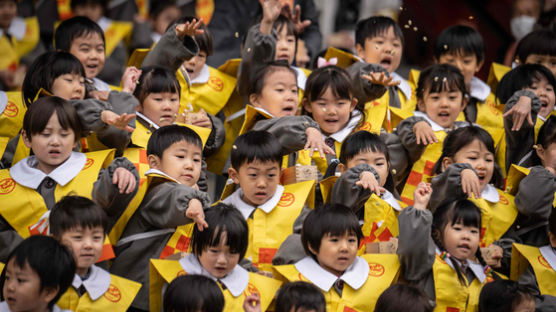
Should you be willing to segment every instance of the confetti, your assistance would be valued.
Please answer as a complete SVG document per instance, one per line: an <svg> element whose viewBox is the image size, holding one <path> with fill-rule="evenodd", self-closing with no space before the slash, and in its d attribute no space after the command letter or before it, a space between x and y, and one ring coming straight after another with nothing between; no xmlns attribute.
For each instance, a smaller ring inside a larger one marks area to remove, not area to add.
<svg viewBox="0 0 556 312"><path fill-rule="evenodd" d="M424 42L427 42L428 40L429 39L425 36L422 37L424 38L422 38Z"/></svg>
<svg viewBox="0 0 556 312"><path fill-rule="evenodd" d="M469 20L473 20L475 18L473 16L469 16Z"/></svg>
<svg viewBox="0 0 556 312"><path fill-rule="evenodd" d="M412 21L410 20L408 20L408 25L412 25Z"/></svg>
<svg viewBox="0 0 556 312"><path fill-rule="evenodd" d="M418 31L418 27L413 27L414 32L415 31Z"/></svg>
<svg viewBox="0 0 556 312"><path fill-rule="evenodd" d="M375 45L375 49L379 50L381 48L377 45Z"/></svg>
<svg viewBox="0 0 556 312"><path fill-rule="evenodd" d="M248 48L247 50L248 54L251 50L251 48Z"/></svg>
<svg viewBox="0 0 556 312"><path fill-rule="evenodd" d="M235 144L234 146L233 144L232 149L237 150L237 146Z"/></svg>
<svg viewBox="0 0 556 312"><path fill-rule="evenodd" d="M328 110L326 108L322 108L322 111L325 112Z"/></svg>
<svg viewBox="0 0 556 312"><path fill-rule="evenodd" d="M448 50L448 46L446 44L443 46L444 50Z"/></svg>
<svg viewBox="0 0 556 312"><path fill-rule="evenodd" d="M438 77L434 77L434 81L437 82L439 78Z"/></svg>
<svg viewBox="0 0 556 312"><path fill-rule="evenodd" d="M411 27L408 25L404 25L404 28L408 29Z"/></svg>
<svg viewBox="0 0 556 312"><path fill-rule="evenodd" d="M443 81L442 79L443 83L445 83L447 82L447 77L443 77Z"/></svg>
<svg viewBox="0 0 556 312"><path fill-rule="evenodd" d="M400 11L403 11L403 7L401 5L399 8Z"/></svg>
<svg viewBox="0 0 556 312"><path fill-rule="evenodd" d="M392 56L395 55L395 50L392 50L390 53Z"/></svg>
<svg viewBox="0 0 556 312"><path fill-rule="evenodd" d="M237 32L235 32L235 38L239 38L239 33Z"/></svg>

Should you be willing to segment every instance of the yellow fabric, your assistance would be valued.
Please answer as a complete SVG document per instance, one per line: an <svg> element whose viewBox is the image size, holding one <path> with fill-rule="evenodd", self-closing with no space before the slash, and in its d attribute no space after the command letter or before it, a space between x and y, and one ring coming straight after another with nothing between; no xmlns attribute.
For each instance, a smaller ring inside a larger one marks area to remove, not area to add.
<svg viewBox="0 0 556 312"><path fill-rule="evenodd" d="M5 34L0 37L0 69L4 69L15 70L19 63L19 59L33 50L39 41L39 26L37 17L30 17L24 19L26 26L24 37L20 40L16 39L14 35L9 39Z"/></svg>
<svg viewBox="0 0 556 312"><path fill-rule="evenodd" d="M242 307L246 296L255 293L259 294L261 302L261 311L266 311L273 299L276 292L282 284L280 281L254 273L249 272L249 284L243 293L237 297L233 297L229 290L222 290L225 301L224 312L230 312L243 311ZM161 293L164 285L171 282L174 278L187 274L178 261L172 260L151 259L149 268L150 272L150 283L149 287L150 301L150 311L161 311L162 304Z"/></svg>
<svg viewBox="0 0 556 312"><path fill-rule="evenodd" d="M519 187L519 185L522 179L529 174L530 170L526 168L519 166L515 164L512 164L509 170L506 180L506 187L505 192L513 196L517 194Z"/></svg>
<svg viewBox="0 0 556 312"><path fill-rule="evenodd" d="M375 304L378 298L383 291L396 281L399 273L400 266L397 255L383 254L373 254L360 256L366 260L370 268L369 275L364 285L360 288L356 290L352 288L345 282L344 285L341 298L332 286L327 293L321 290L325 298L326 304L326 311L331 312L351 312L355 311L362 312L374 311ZM300 281L311 282L306 278L293 265L287 265L275 266L274 268L286 281Z"/></svg>
<svg viewBox="0 0 556 312"><path fill-rule="evenodd" d="M20 136L18 140L16 148L12 161L12 165L29 156L30 154L30 148L26 147L24 143L23 136Z"/></svg>
<svg viewBox="0 0 556 312"><path fill-rule="evenodd" d="M400 100L402 103L402 108L389 107L389 97L386 91L385 95L378 99L365 104L365 121L359 130L365 130L379 135L382 127L388 132L392 132L393 130L402 120L412 116L411 99L407 100L401 91L398 91Z"/></svg>
<svg viewBox="0 0 556 312"><path fill-rule="evenodd" d="M149 1L145 0L135 0L138 10L139 15L145 19L148 19L149 17Z"/></svg>
<svg viewBox="0 0 556 312"><path fill-rule="evenodd" d="M511 267L511 271L510 275L512 280L518 280L521 274L524 272L529 264L533 269L541 295L547 295L556 296L556 272L542 255L539 248L531 246L514 243L512 248Z"/></svg>
<svg viewBox="0 0 556 312"><path fill-rule="evenodd" d="M390 205L375 194L372 194L365 204L364 209L364 223L362 227L363 236L362 245L359 251L365 253L365 244L375 242L384 242L393 237L397 237L399 234L398 218L399 212L394 209ZM406 205L402 202L398 201L403 209Z"/></svg>
<svg viewBox="0 0 556 312"><path fill-rule="evenodd" d="M511 70L511 68L507 66L497 63L493 62L490 67L489 74L487 80L487 84L490 86L491 90L496 90L497 85L504 75Z"/></svg>
<svg viewBox="0 0 556 312"><path fill-rule="evenodd" d="M5 137L0 136L0 155L3 155L7 145L10 139L11 138Z"/></svg>
<svg viewBox="0 0 556 312"><path fill-rule="evenodd" d="M140 185L142 185L146 179L145 173L150 169L147 156L146 149L140 148L126 148L124 151L122 156L125 157L132 162L135 166L139 174L140 180Z"/></svg>
<svg viewBox="0 0 556 312"><path fill-rule="evenodd" d="M23 118L26 112L26 108L23 103L22 98L21 92L17 91L18 92L6 92L7 98L7 102L6 106L4 110L0 116L0 137L7 137L11 139L17 135L20 131L22 127L23 123Z"/></svg>
<svg viewBox="0 0 556 312"><path fill-rule="evenodd" d="M240 135L252 129L256 122L262 119L269 119L274 118L270 115L265 113L258 110L253 106L247 104L245 112L245 116L243 124L240 130Z"/></svg>
<svg viewBox="0 0 556 312"><path fill-rule="evenodd" d="M330 201L330 196L332 192L333 187L338 178L337 176L331 176L325 179L324 179L319 183L322 196L324 204L325 203L329 203Z"/></svg>
<svg viewBox="0 0 556 312"><path fill-rule="evenodd" d="M106 56L109 57L112 53L118 44L126 37L130 35L133 28L133 22L115 21L111 21L111 23L108 27L104 32L105 40L105 48Z"/></svg>
<svg viewBox="0 0 556 312"><path fill-rule="evenodd" d="M196 0L195 10L197 18L199 19L203 19L203 21L207 26L209 24L214 12L215 8L214 0Z"/></svg>
<svg viewBox="0 0 556 312"><path fill-rule="evenodd" d="M186 252L190 251L190 244L194 228L197 225L194 223L189 223L189 224L178 226L175 231L170 238L161 253L159 257L160 259L164 259L169 256L181 252Z"/></svg>
<svg viewBox="0 0 556 312"><path fill-rule="evenodd" d="M104 295L93 301L88 293L84 294L80 297L74 288L70 286L66 292L61 296L57 304L61 309L65 309L77 312L100 311L119 311L123 312L127 310L141 287L141 284L124 278L113 275L111 275L110 286Z"/></svg>
<svg viewBox="0 0 556 312"><path fill-rule="evenodd" d="M60 19L62 21L72 17L73 13L71 9L71 0L57 0L58 15Z"/></svg>
<svg viewBox="0 0 556 312"><path fill-rule="evenodd" d="M475 199L474 197L468 198L481 210L481 223L482 225L480 246L485 247L491 244L495 241L501 238L504 233L509 229L514 222L518 213L514 203L514 197L498 189L497 190L501 199L495 204L489 202L484 199Z"/></svg>
<svg viewBox="0 0 556 312"><path fill-rule="evenodd" d="M229 75L233 77L237 77L238 72L240 63L241 63L241 58L238 58L234 59L230 59L228 60L218 68L218 70Z"/></svg>
<svg viewBox="0 0 556 312"><path fill-rule="evenodd" d="M339 67L346 69L348 67L357 62L359 62L359 60L356 56L352 54L333 47L329 47L326 52L325 56L323 57L327 60L331 60L330 59L335 57L338 61L336 65Z"/></svg>
<svg viewBox="0 0 556 312"><path fill-rule="evenodd" d="M13 228L24 238L30 236L29 226L38 222L40 218L47 210L46 205L42 197L36 190L17 184L11 177L8 169L0 170L0 200L3 204L3 208L0 213ZM80 173L72 180L64 186L57 185L54 193L56 201L59 201L62 197L71 193L75 195L91 198L93 183L97 180L100 169L105 168L109 165L114 156L114 150L106 150L97 152L87 153L87 161Z"/></svg>
<svg viewBox="0 0 556 312"><path fill-rule="evenodd" d="M313 152L313 156L310 156L311 150L306 150L305 149L297 151L297 157L296 164L303 166L310 165L316 165L318 170L323 176L328 168L328 163L325 157L321 157L320 152ZM340 154L342 143L334 140L334 149L336 154L335 158L340 158ZM287 168L288 161L287 158L289 155L284 156L283 168Z"/></svg>
<svg viewBox="0 0 556 312"><path fill-rule="evenodd" d="M128 58L127 66L134 66L137 68L141 68L143 62L147 55L150 51L150 49L146 48L138 48L140 49L135 49L129 59Z"/></svg>
<svg viewBox="0 0 556 312"><path fill-rule="evenodd" d="M148 141L153 131L146 127L142 124L136 120L136 125L134 130L131 136L131 142L135 145L142 148L147 148ZM204 147L209 136L211 131L211 129L185 124L179 123L178 125L187 127L195 131L200 137Z"/></svg>

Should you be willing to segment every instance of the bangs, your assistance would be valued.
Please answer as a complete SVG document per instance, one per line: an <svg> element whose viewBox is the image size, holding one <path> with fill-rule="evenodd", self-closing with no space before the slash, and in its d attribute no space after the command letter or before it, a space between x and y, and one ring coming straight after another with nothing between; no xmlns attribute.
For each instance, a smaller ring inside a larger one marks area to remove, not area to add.
<svg viewBox="0 0 556 312"><path fill-rule="evenodd" d="M404 43L404 38L403 33L401 29L397 23L389 17L381 16L373 16L365 20L360 21L356 26L356 44L360 44L363 48L365 45L365 41L374 37L384 36L389 30L392 26L395 37L400 40L403 47Z"/></svg>
<svg viewBox="0 0 556 312"><path fill-rule="evenodd" d="M433 222L437 228L443 231L444 228L450 224L461 224L464 226L475 227L481 229L481 213L478 207L472 202L466 199L461 199L457 200L448 200L441 204L434 213L433 218Z"/></svg>
<svg viewBox="0 0 556 312"><path fill-rule="evenodd" d="M543 65L537 64L524 64L516 67L504 75L498 85L496 91L496 96L499 102L505 104L516 91L531 87L533 83L535 83L545 78L551 86L556 87L556 81L551 71Z"/></svg>
<svg viewBox="0 0 556 312"><path fill-rule="evenodd" d="M348 161L354 158L359 154L365 152L369 152L369 151L381 153L385 155L387 162L390 162L389 156L388 149L386 145L378 135L371 133L367 131L359 131L354 133L347 137L341 147L340 156L340 162L346 166Z"/></svg>
<svg viewBox="0 0 556 312"><path fill-rule="evenodd" d="M289 36L296 36L297 39L297 32L296 34L295 24L290 20L281 14L274 23L273 27L278 33L281 32L286 26L287 33L285 33Z"/></svg>
<svg viewBox="0 0 556 312"><path fill-rule="evenodd" d="M226 242L223 243L229 247L231 253L235 253L242 254L244 246L244 242L241 241L244 239L242 231L232 230L234 229L228 230L225 225L215 227L214 234L207 247L212 247L217 246L222 242L220 242L222 234L226 233Z"/></svg>
<svg viewBox="0 0 556 312"><path fill-rule="evenodd" d="M417 99L424 100L425 92L429 93L452 92L461 92L465 97L466 93L466 88L464 78L459 69L451 65L445 64L437 64L429 67L422 72L419 78L416 93Z"/></svg>
<svg viewBox="0 0 556 312"><path fill-rule="evenodd" d="M339 99L352 99L353 92L350 79L347 73L341 68L334 66L325 66L327 67L320 68L312 72L309 76L306 84L305 93L309 101L312 102L317 100L322 97L329 87L334 96ZM314 91L321 91L318 93Z"/></svg>
<svg viewBox="0 0 556 312"><path fill-rule="evenodd" d="M530 33L521 40L519 42L517 46L514 59L515 58L524 64L528 56L533 54L542 55L549 55L551 56L556 55L556 33L550 30L538 30Z"/></svg>
<svg viewBox="0 0 556 312"><path fill-rule="evenodd" d="M76 141L79 139L81 134L81 125L75 108L67 101L55 96L50 96L46 97L43 97L34 102L24 116L23 129L30 135L36 134L42 132L46 127L53 114L56 113L61 127L65 130L71 129L74 133Z"/></svg>
<svg viewBox="0 0 556 312"><path fill-rule="evenodd" d="M51 65L52 71L52 76L55 79L60 76L66 74L75 74L85 78L85 72L83 66L79 60L73 55L69 53L65 52L59 52L53 60L52 67Z"/></svg>
<svg viewBox="0 0 556 312"><path fill-rule="evenodd" d="M141 104L147 96L152 93L174 93L180 95L181 88L177 79L174 73L167 69L159 67L145 67L142 74L139 79L138 85L134 93L134 94Z"/></svg>

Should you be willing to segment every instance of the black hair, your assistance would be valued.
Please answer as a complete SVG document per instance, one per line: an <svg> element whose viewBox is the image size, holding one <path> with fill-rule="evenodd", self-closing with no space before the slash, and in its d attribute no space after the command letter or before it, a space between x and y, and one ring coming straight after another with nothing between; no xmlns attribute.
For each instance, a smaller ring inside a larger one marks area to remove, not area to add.
<svg viewBox="0 0 556 312"><path fill-rule="evenodd" d="M400 40L403 47L404 43L404 36L402 31L398 24L392 19L388 17L382 16L372 16L368 18L360 21L356 25L355 33L355 37L356 45L358 44L365 48L365 41L374 37L381 36L387 32L388 32L389 28L393 26L394 36Z"/></svg>
<svg viewBox="0 0 556 312"><path fill-rule="evenodd" d="M446 227L452 225L459 224L470 227L475 227L480 230L481 228L481 213L478 207L472 202L466 199L447 199L440 204L433 214L433 219L431 235L433 240L438 248L442 251L446 251L446 247L444 245L444 232ZM459 279L460 283L465 285L464 270L458 260L447 256L446 261L451 261ZM479 261L484 267L486 264L478 247L475 256Z"/></svg>
<svg viewBox="0 0 556 312"><path fill-rule="evenodd" d="M159 0L157 1L153 1L149 6L149 14L152 19L156 19L158 16L160 14L166 9L170 7L174 7L179 8L174 0Z"/></svg>
<svg viewBox="0 0 556 312"><path fill-rule="evenodd" d="M483 62L485 55L485 46L481 34L471 27L463 25L456 25L444 29L435 40L434 53L436 60L439 60L442 55L448 54L463 55L463 56L470 55L475 56L477 63Z"/></svg>
<svg viewBox="0 0 556 312"><path fill-rule="evenodd" d="M551 71L543 65L537 64L524 64L516 67L504 75L498 84L496 90L496 97L499 103L505 104L512 96L515 92L532 86L536 82L543 78L542 77L546 78L549 84L556 88L556 81Z"/></svg>
<svg viewBox="0 0 556 312"><path fill-rule="evenodd" d="M548 224L548 231L553 234L552 235L556 236L556 208L554 207L553 207L550 214Z"/></svg>
<svg viewBox="0 0 556 312"><path fill-rule="evenodd" d="M425 293L419 288L413 286L396 283L387 288L379 297L375 306L374 312L398 312L402 311L423 312L432 312L433 308L429 301L429 300Z"/></svg>
<svg viewBox="0 0 556 312"><path fill-rule="evenodd" d="M347 234L356 236L359 244L363 236L359 222L357 217L350 208L340 204L326 204L321 207L314 209L309 213L304 221L302 231L301 238L304 249L306 253L316 260L316 255L310 249L314 250L317 254L319 252L322 239L325 235L342 236Z"/></svg>
<svg viewBox="0 0 556 312"><path fill-rule="evenodd" d="M98 24L87 17L83 16L75 16L60 23L55 32L54 39L54 45L56 50L59 50L69 52L72 44L75 39L81 37L87 37L95 33L99 35L105 44L105 39L103 30Z"/></svg>
<svg viewBox="0 0 556 312"><path fill-rule="evenodd" d="M438 93L444 91L450 91L448 92L458 91L463 93L462 102L467 93L464 78L459 69L449 64L436 64L428 67L421 72L416 90L416 98L419 100L424 100L425 92L432 93Z"/></svg>
<svg viewBox="0 0 556 312"><path fill-rule="evenodd" d="M27 137L31 140L32 135L42 132L46 127L53 114L56 113L59 123L64 130L71 129L74 133L76 143L81 136L82 126L74 106L67 101L59 97L54 96L50 96L40 98L29 107L24 116L23 125L23 129L26 133Z"/></svg>
<svg viewBox="0 0 556 312"><path fill-rule="evenodd" d="M482 128L478 126L471 125L466 127L462 127L449 132L444 140L442 148L442 153L432 169L435 174L439 174L443 172L442 167L443 158L447 157L453 159L458 151L471 143L475 140L478 140L484 144L489 152L493 154L493 164L494 168L492 178L488 183L491 183L501 189L503 188L504 180L501 170L495 160L496 151L494 146L494 142L490 134Z"/></svg>
<svg viewBox="0 0 556 312"><path fill-rule="evenodd" d="M518 64L525 64L526 60L528 56L534 54L543 55L547 55L556 56L556 33L553 31L544 29L540 30L533 31L528 34L520 40L516 48L514 55L514 59L520 63Z"/></svg>
<svg viewBox="0 0 556 312"><path fill-rule="evenodd" d="M225 302L222 292L215 281L208 277L200 275L185 275L176 277L168 286L164 294L163 303L163 311L168 312L219 312L223 311Z"/></svg>
<svg viewBox="0 0 556 312"><path fill-rule="evenodd" d="M266 131L248 131L238 137L235 141L230 155L232 168L238 171L242 165L257 161L264 162L268 162L268 161L277 163L279 167L281 166L283 153L281 145L274 135Z"/></svg>
<svg viewBox="0 0 556 312"><path fill-rule="evenodd" d="M196 132L188 127L177 125L170 125L161 127L153 132L147 144L147 155L155 155L161 158L163 154L172 144L183 141L198 146L202 152L203 149L202 140Z"/></svg>
<svg viewBox="0 0 556 312"><path fill-rule="evenodd" d="M9 264L11 260L18 268L23 268L27 265L40 277L40 291L51 288L59 288L56 296L47 304L50 310L71 285L75 274L76 266L73 256L69 250L52 237L39 235L35 235L29 237L20 243L10 254L7 259L6 264L0 278L0 289L4 289L6 281L6 272ZM6 300L3 290L0 294L0 300Z"/></svg>
<svg viewBox="0 0 556 312"><path fill-rule="evenodd" d="M282 70L286 70L292 73L297 85L297 75L295 71L289 65L286 60L278 60L274 61L270 61L259 67L255 70L255 74L251 77L249 86L248 91L248 95L254 94L259 95L261 94L262 90L265 85L267 76L277 71Z"/></svg>
<svg viewBox="0 0 556 312"><path fill-rule="evenodd" d="M138 100L141 106L146 97L152 93L165 93L165 92L181 94L181 88L174 72L166 68L153 66L142 67L142 74L140 76L133 94Z"/></svg>
<svg viewBox="0 0 556 312"><path fill-rule="evenodd" d="M556 116L550 115L541 127L537 135L536 145L541 147L546 150L552 143L556 143ZM543 165L541 160L536 152L537 151L533 151L531 156L532 166Z"/></svg>
<svg viewBox="0 0 556 312"><path fill-rule="evenodd" d="M292 20L281 14L278 17L275 21L273 25L273 27L277 32L281 32L284 27L286 27L288 36L292 35L296 37L297 40L298 34L295 25Z"/></svg>
<svg viewBox="0 0 556 312"><path fill-rule="evenodd" d="M525 286L519 285L519 282L508 280L499 279L486 284L482 287L479 298L478 309L479 312L508 312L513 311L514 308L525 300L534 300L534 297Z"/></svg>
<svg viewBox="0 0 556 312"><path fill-rule="evenodd" d="M108 223L107 215L102 208L90 199L80 196L68 196L70 195L64 197L53 206L49 218L49 226L50 232L55 238L60 239L64 232L73 229L77 227L86 228L101 227L106 235Z"/></svg>
<svg viewBox="0 0 556 312"><path fill-rule="evenodd" d="M243 216L238 209L231 205L219 203L205 211L205 220L209 225L209 227L200 232L197 227L194 228L192 238L192 253L199 257L207 248L220 244L221 235L226 232L226 245L228 245L231 253L239 253L241 262L247 250L248 240L248 228L247 223Z"/></svg>
<svg viewBox="0 0 556 312"><path fill-rule="evenodd" d="M73 74L81 76L85 80L86 75L82 64L75 56L67 52L59 51L54 51L50 52L45 52L35 59L27 71L22 86L22 91L23 101L26 106L29 107L35 98L41 88L51 93L53 84L55 79L65 74Z"/></svg>
<svg viewBox="0 0 556 312"><path fill-rule="evenodd" d="M70 3L70 5L73 12L77 6L92 5L99 5L105 10L107 7L108 0L71 0Z"/></svg>
<svg viewBox="0 0 556 312"><path fill-rule="evenodd" d="M203 51L209 56L213 54L213 37L207 26L203 23L201 23L200 30L204 30L202 34L196 34L194 37L195 41L199 47L199 51ZM183 24L187 22L192 22L194 19L198 21L198 18L191 16L185 16L177 19L171 23L168 28L172 27L176 24Z"/></svg>
<svg viewBox="0 0 556 312"><path fill-rule="evenodd" d="M326 304L324 296L320 290L315 285L302 281L297 281L295 282L289 282L285 284L278 290L275 309L275 312L290 312L293 307L293 311L298 311L298 309L309 310L314 310L317 312L326 312Z"/></svg>

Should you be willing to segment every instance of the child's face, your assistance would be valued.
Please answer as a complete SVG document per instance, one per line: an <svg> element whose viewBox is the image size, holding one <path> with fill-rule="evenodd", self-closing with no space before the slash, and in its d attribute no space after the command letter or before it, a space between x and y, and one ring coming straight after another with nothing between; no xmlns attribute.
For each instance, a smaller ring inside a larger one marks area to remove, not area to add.
<svg viewBox="0 0 556 312"><path fill-rule="evenodd" d="M38 161L37 169L38 169L48 174L68 159L76 145L76 139L75 134L71 128L63 129L58 120L58 115L54 112L50 118L44 130L40 133L30 134L22 132L25 146L32 149Z"/></svg>
<svg viewBox="0 0 556 312"><path fill-rule="evenodd" d="M8 261L3 290L2 288L3 296L11 311L15 312L32 311L47 311L47 306L50 301L53 300L57 293L57 289L47 288L40 290L41 281L39 275L31 268L27 262L23 267L19 267L13 258Z"/></svg>
<svg viewBox="0 0 556 312"><path fill-rule="evenodd" d="M474 54L452 53L447 53L441 55L438 60L438 64L449 64L454 66L458 68L464 77L465 85L469 91L471 81L475 74L482 68L483 62L478 62L477 58Z"/></svg>
<svg viewBox="0 0 556 312"><path fill-rule="evenodd" d="M86 77L91 79L96 77L103 69L105 61L105 44L101 36L98 33L92 32L88 34L74 39L71 44L69 52L79 59L85 69Z"/></svg>
<svg viewBox="0 0 556 312"><path fill-rule="evenodd" d="M292 116L296 113L299 102L298 90L296 77L290 70L284 69L279 69L267 74L264 78L264 85L260 94L250 94L250 102L253 106L262 108L271 114L272 116L277 118L287 116Z"/></svg>
<svg viewBox="0 0 556 312"><path fill-rule="evenodd" d="M76 262L76 273L81 276L85 276L91 266L97 262L102 252L104 241L104 230L101 226L83 228L79 226L63 232L59 240L61 244L65 245L71 250Z"/></svg>
<svg viewBox="0 0 556 312"><path fill-rule="evenodd" d="M56 96L60 97L66 100L83 99L85 95L85 84L84 77L78 74L68 73L62 75L58 77L53 81L51 93Z"/></svg>
<svg viewBox="0 0 556 312"><path fill-rule="evenodd" d="M372 64L379 64L385 68L390 73L394 72L399 67L402 54L402 42L399 37L395 37L394 28L390 27L386 32L379 36L368 38L367 37L363 47L359 43L356 47L356 54L367 63Z"/></svg>
<svg viewBox="0 0 556 312"><path fill-rule="evenodd" d="M476 139L464 147L463 147L454 155L453 160L454 163L466 163L472 166L472 167L477 173L480 181L481 191L489 183L493 175L494 169L494 155L490 152L488 150L486 146L482 141Z"/></svg>
<svg viewBox="0 0 556 312"><path fill-rule="evenodd" d="M227 242L227 235L225 231L221 235L218 245L206 248L198 257L200 263L204 269L217 279L225 277L230 271L232 271L239 261L239 253L232 253Z"/></svg>
<svg viewBox="0 0 556 312"><path fill-rule="evenodd" d="M357 99L341 99L335 96L330 87L324 92L321 97L312 102L304 101L304 108L312 114L314 120L318 123L321 130L324 134L329 135L338 132L346 126L350 118L351 114L357 103Z"/></svg>
<svg viewBox="0 0 556 312"><path fill-rule="evenodd" d="M181 16L181 10L176 6L168 6L158 14L155 18L151 20L152 27L157 34L163 35L170 24L172 22Z"/></svg>
<svg viewBox="0 0 556 312"><path fill-rule="evenodd" d="M12 21L15 17L17 13L17 5L16 1L10 0L9 1L3 0L4 1L0 1L0 28L6 30L10 27Z"/></svg>
<svg viewBox="0 0 556 312"><path fill-rule="evenodd" d="M441 127L449 129L453 128L455 122L459 114L464 109L463 94L460 90L448 91L444 90L440 92L431 92L427 91L425 92L422 100L418 100L418 106L421 111L425 112L430 119L440 125Z"/></svg>
<svg viewBox="0 0 556 312"><path fill-rule="evenodd" d="M277 31L278 35L276 45L276 49L275 60L287 60L288 64L292 64L295 56L296 44L296 39L294 35L288 35L287 25L283 25L281 30Z"/></svg>
<svg viewBox="0 0 556 312"><path fill-rule="evenodd" d="M202 149L197 145L184 141L180 141L175 143L174 143L164 151L161 158L155 155L149 155L149 164L151 168L160 170L180 183L191 187L195 186L200 176L202 159Z"/></svg>
<svg viewBox="0 0 556 312"><path fill-rule="evenodd" d="M207 54L205 51L199 51L198 55L194 56L190 59L185 61L184 62L183 64L191 80L192 80L198 77L201 72L202 69L206 62Z"/></svg>
<svg viewBox="0 0 556 312"><path fill-rule="evenodd" d="M542 65L546 67L551 71L554 76L556 76L556 55L545 55L535 54L531 54L529 55L528 55L525 61L526 64L538 64Z"/></svg>
<svg viewBox="0 0 556 312"><path fill-rule="evenodd" d="M536 81L529 87L525 89L533 92L541 100L542 104L539 114L541 116L546 119L552 112L554 108L555 102L555 97L554 86L550 85L548 81L544 76L540 75L540 79Z"/></svg>
<svg viewBox="0 0 556 312"><path fill-rule="evenodd" d="M512 312L535 312L535 300L531 299L527 300L524 300L516 306L512 308Z"/></svg>
<svg viewBox="0 0 556 312"><path fill-rule="evenodd" d="M95 3L86 3L88 4L84 4L75 6L74 11L74 15L79 16L85 16L92 20L92 21L97 22L103 16L104 12L102 5Z"/></svg>
<svg viewBox="0 0 556 312"><path fill-rule="evenodd" d="M243 201L250 205L257 207L265 203L275 194L278 183L279 185L280 169L280 163L271 161L262 162L256 159L254 161L242 164L237 172L234 168L229 168L229 174L234 183L239 184L243 192Z"/></svg>
<svg viewBox="0 0 556 312"><path fill-rule="evenodd" d="M443 239L446 250L453 257L461 261L465 261L474 257L478 247L479 246L480 234L479 228L472 226L465 226L460 223L452 224L451 222L445 226L443 233Z"/></svg>
<svg viewBox="0 0 556 312"><path fill-rule="evenodd" d="M173 124L175 122L179 108L179 93L164 92L162 93L151 93L146 97L138 108L139 111L156 124L161 127Z"/></svg>
<svg viewBox="0 0 556 312"><path fill-rule="evenodd" d="M358 244L357 235L345 233L343 236L332 235L329 233L322 237L318 254L310 247L310 251L314 253L320 266L334 275L341 276L345 271L354 261L357 254Z"/></svg>
<svg viewBox="0 0 556 312"><path fill-rule="evenodd" d="M356 156L351 159L347 161L347 169L354 167L359 164L367 164L374 168L380 177L380 181L378 181L381 186L385 185L388 175L389 166L385 155L378 151L374 151L370 150L360 152Z"/></svg>
<svg viewBox="0 0 556 312"><path fill-rule="evenodd" d="M547 167L552 168L556 170L556 143L550 143L546 148L539 144L537 147L536 152L537 154L541 160L543 167Z"/></svg>

